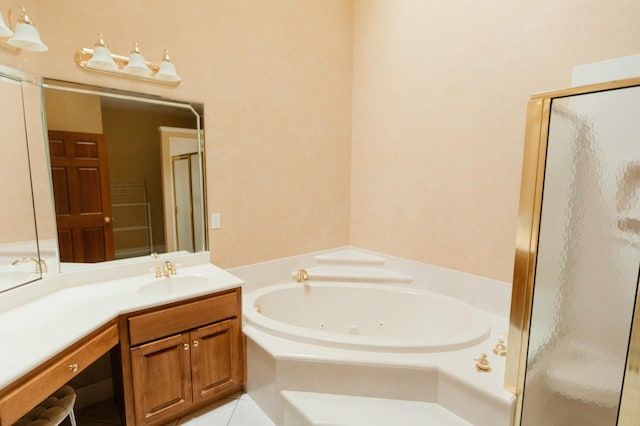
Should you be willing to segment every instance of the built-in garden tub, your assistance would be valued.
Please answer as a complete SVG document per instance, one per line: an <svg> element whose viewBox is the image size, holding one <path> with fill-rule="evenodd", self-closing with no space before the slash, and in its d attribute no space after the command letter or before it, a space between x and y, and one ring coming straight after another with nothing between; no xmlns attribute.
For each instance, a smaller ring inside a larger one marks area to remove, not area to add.
<svg viewBox="0 0 640 426"><path fill-rule="evenodd" d="M382 419L393 417L398 424L406 424L409 417L419 424L494 426L510 425L515 397L504 389L505 358L492 351L506 335L508 322L502 311L508 312L510 293L504 283L397 258L388 259L376 254L347 248L245 266L234 270L245 283L243 290L243 331L246 337L247 365L246 392L278 426L295 426L313 424L351 424L348 416L335 409L338 400L352 408L376 406L376 413L366 408L357 424L387 424ZM454 419L450 422L437 422L431 409ZM406 411L406 404L424 409L418 418ZM477 366L485 356L491 368L480 370ZM335 413L333 421L329 421L325 413Z"/></svg>
<svg viewBox="0 0 640 426"><path fill-rule="evenodd" d="M272 285L250 293L245 298L244 323L274 335L305 342L340 348L373 351L396 352L441 352L461 349L478 344L489 336L490 330L485 314L459 300L440 294L427 291L379 284L310 282Z"/></svg>

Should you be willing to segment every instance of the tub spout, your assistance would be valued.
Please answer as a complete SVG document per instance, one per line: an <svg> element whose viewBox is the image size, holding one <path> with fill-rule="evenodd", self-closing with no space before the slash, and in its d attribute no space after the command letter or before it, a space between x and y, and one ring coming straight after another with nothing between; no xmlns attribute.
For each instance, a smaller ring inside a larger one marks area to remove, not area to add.
<svg viewBox="0 0 640 426"><path fill-rule="evenodd" d="M305 282L309 280L309 276L307 271L304 269L299 269L296 274L296 281L299 283Z"/></svg>

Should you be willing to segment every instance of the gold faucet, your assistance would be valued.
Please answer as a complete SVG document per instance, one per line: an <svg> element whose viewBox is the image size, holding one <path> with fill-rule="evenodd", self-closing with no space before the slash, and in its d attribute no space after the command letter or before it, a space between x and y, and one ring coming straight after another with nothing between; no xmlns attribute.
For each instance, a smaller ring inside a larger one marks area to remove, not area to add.
<svg viewBox="0 0 640 426"><path fill-rule="evenodd" d="M158 267L155 272L155 276L158 278L163 277L169 278L171 276L177 274L176 265L174 264L170 261L165 261L162 266L162 268Z"/></svg>
<svg viewBox="0 0 640 426"><path fill-rule="evenodd" d="M309 280L309 276L307 271L304 269L299 269L296 274L296 280L298 283L305 282Z"/></svg>
<svg viewBox="0 0 640 426"><path fill-rule="evenodd" d="M35 263L35 269L34 273L39 274L48 272L48 268L46 263L44 259L36 259L32 257L22 257L12 262L12 266L14 266L22 262L29 261L31 261Z"/></svg>
<svg viewBox="0 0 640 426"><path fill-rule="evenodd" d="M163 265L163 276L168 277L171 275L175 275L176 273L176 266L170 261L165 261Z"/></svg>

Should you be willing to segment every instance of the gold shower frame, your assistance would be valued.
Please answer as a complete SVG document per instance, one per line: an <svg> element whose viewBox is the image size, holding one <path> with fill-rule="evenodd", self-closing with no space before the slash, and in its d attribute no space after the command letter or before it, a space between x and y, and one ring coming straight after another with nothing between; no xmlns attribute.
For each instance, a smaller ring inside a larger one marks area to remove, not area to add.
<svg viewBox="0 0 640 426"><path fill-rule="evenodd" d="M633 78L540 93L532 95L528 103L518 217L508 342L509 350L506 362L505 389L517 395L513 420L513 425L519 425L521 420L522 399L528 348L533 293L535 282L535 270L538 251L538 236L540 220L550 114L552 99L629 87L640 86L640 78ZM640 392L640 380L637 373L640 366L640 305L636 299L635 313L633 321L620 409L629 425L640 425L640 410L632 399L631 394ZM617 423L621 426L625 423Z"/></svg>

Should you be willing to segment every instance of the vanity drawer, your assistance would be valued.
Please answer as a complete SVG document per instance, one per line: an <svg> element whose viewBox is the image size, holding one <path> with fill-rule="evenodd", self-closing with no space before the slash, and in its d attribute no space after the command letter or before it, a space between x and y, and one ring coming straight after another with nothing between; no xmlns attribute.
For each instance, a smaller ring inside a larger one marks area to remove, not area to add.
<svg viewBox="0 0 640 426"><path fill-rule="evenodd" d="M196 301L135 316L128 318L130 345L133 346L204 325L239 316L239 295L237 290L216 295L206 299Z"/></svg>
<svg viewBox="0 0 640 426"><path fill-rule="evenodd" d="M11 425L30 410L74 377L118 343L118 333L116 324L111 324L107 328L88 337L72 347L68 352L55 357L26 376L24 381L13 388L5 395L0 396L0 425Z"/></svg>

